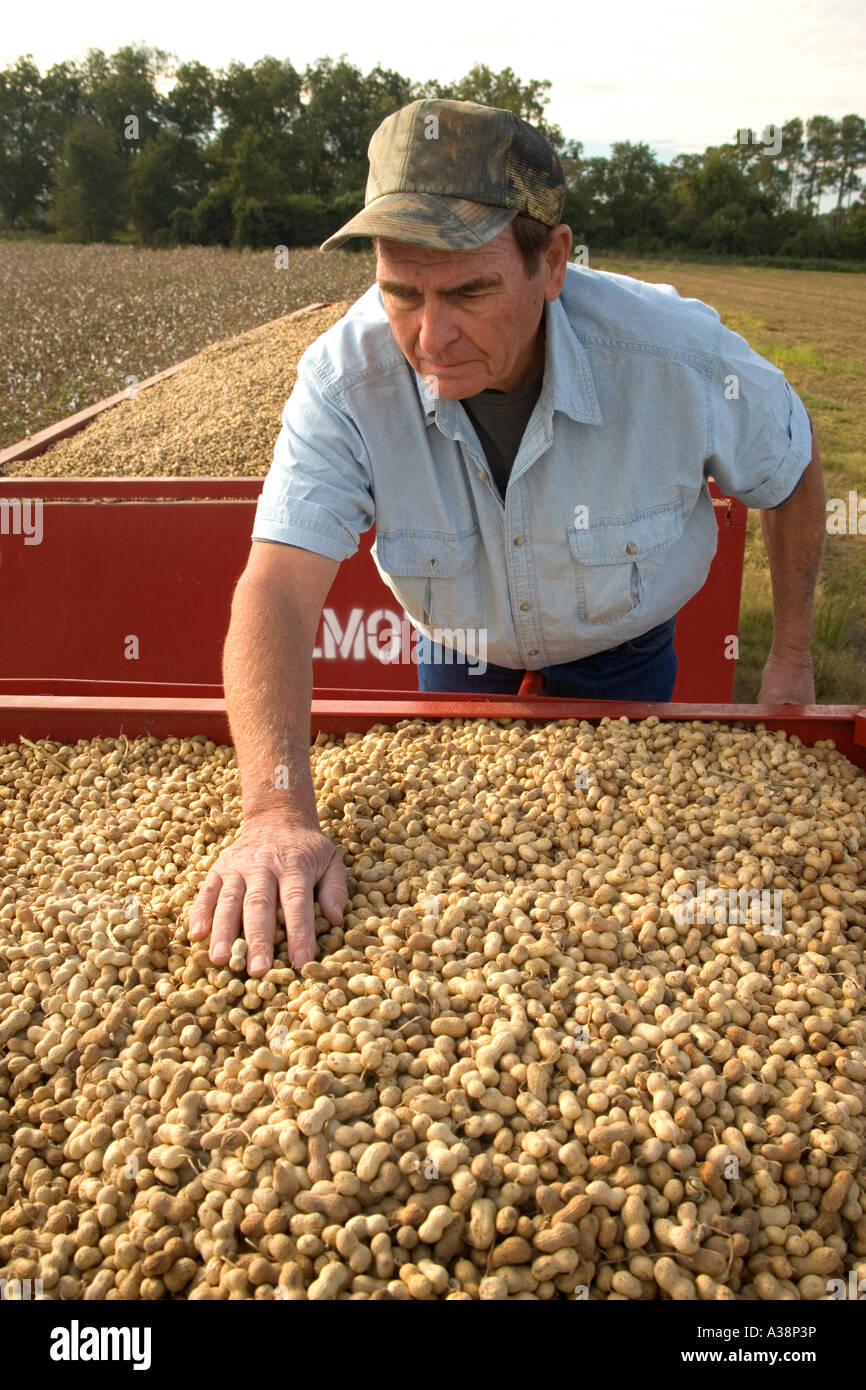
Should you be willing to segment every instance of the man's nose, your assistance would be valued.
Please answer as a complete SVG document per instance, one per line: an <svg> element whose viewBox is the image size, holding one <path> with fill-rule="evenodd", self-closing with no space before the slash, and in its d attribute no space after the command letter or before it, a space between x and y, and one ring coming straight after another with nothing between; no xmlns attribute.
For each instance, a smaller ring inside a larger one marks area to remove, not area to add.
<svg viewBox="0 0 866 1390"><path fill-rule="evenodd" d="M443 351L458 338L459 333L454 323L449 306L440 302L427 302L421 310L417 338L420 355L437 361Z"/></svg>

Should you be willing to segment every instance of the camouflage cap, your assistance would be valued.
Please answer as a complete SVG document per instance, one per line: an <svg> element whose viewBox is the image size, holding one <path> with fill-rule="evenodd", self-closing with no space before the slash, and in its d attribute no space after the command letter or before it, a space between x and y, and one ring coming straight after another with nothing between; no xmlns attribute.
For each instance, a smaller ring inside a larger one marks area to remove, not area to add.
<svg viewBox="0 0 866 1390"><path fill-rule="evenodd" d="M447 250L467 250L487 243L521 212L552 227L560 222L566 191L561 164L549 142L540 132L512 112L469 101L423 99L410 103L387 117L374 132L368 148L370 167L363 210L321 245L322 252L334 249L351 236L377 236Z"/></svg>

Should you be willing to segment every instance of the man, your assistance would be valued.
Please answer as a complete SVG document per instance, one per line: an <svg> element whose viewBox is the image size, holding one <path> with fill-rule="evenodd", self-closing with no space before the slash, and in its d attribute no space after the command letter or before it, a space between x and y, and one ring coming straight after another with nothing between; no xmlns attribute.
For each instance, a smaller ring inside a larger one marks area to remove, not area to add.
<svg viewBox="0 0 866 1390"><path fill-rule="evenodd" d="M820 460L805 407L779 372L721 324L716 311L673 290L568 264L572 230L560 222L565 191L559 162L543 136L511 113L468 102L421 101L388 116L372 137L365 208L322 246L324 251L360 233L377 238L377 283L303 355L257 514L250 560L235 593L224 663L226 697L242 782L244 829L211 869L192 912L193 939L211 934L210 959L224 963L243 924L250 975L259 976L271 965L277 903L284 908L290 958L297 969L314 957L313 890L329 922L339 923L346 900L345 868L335 846L320 833L309 763L311 655L320 612L337 569L376 519L376 565L427 641L419 671L421 688L515 691L525 669L540 669L549 694L669 701L675 677L675 613L704 584L718 535L706 477L761 511L773 583L774 635L759 699L770 703L814 701L809 645L813 590L823 542L825 509ZM483 626L491 661L484 675L442 660L441 632Z"/></svg>

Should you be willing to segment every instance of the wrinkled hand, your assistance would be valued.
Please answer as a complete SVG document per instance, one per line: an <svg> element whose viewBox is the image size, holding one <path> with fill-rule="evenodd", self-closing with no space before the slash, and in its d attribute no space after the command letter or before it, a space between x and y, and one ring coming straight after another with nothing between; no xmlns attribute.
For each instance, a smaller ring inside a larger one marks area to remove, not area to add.
<svg viewBox="0 0 866 1390"><path fill-rule="evenodd" d="M770 705L781 704L815 704L815 687L811 656L807 653L796 657L771 654L764 667L762 682L757 703Z"/></svg>
<svg viewBox="0 0 866 1390"><path fill-rule="evenodd" d="M285 919L289 960L298 971L316 955L312 891L318 886L318 901L330 924L339 925L348 899L344 864L336 847L323 835L317 825L292 821L282 812L266 811L246 820L236 841L224 850L208 873L190 912L190 941L198 941L211 934L209 957L215 965L226 965L242 925L247 944L247 967L249 976L260 977L272 965L277 905L281 903Z"/></svg>

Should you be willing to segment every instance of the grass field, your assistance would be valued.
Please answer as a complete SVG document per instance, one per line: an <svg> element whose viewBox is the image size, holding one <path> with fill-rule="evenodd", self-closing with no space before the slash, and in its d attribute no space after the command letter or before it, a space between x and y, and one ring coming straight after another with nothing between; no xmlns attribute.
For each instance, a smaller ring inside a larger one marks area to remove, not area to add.
<svg viewBox="0 0 866 1390"><path fill-rule="evenodd" d="M373 252L320 254L316 249L292 251L288 270L275 270L272 252L236 253L207 248L149 251L123 246L78 246L0 241L0 448L189 355L213 341L242 331L312 301L357 297L373 280ZM593 259L593 266L675 286L682 295L699 298L717 308L725 323L782 370L811 412L822 452L828 497L866 496L866 275L641 260L610 256ZM866 703L866 537L828 535L818 592L814 652L819 703ZM768 568L756 512L749 519L735 699L749 703L757 699L761 670L770 642L772 610Z"/></svg>

